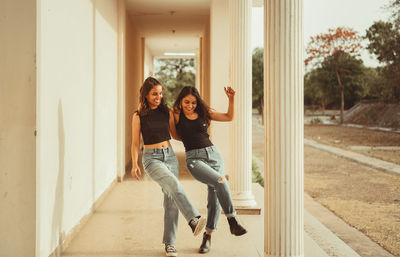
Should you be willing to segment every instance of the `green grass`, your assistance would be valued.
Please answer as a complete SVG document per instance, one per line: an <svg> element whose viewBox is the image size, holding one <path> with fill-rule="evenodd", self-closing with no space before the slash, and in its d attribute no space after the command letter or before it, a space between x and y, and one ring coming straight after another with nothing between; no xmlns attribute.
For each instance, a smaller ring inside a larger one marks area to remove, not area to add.
<svg viewBox="0 0 400 257"><path fill-rule="evenodd" d="M253 183L257 183L263 187L264 187L264 181L263 174L261 174L260 169L256 163L256 162L253 158L252 163L252 181Z"/></svg>

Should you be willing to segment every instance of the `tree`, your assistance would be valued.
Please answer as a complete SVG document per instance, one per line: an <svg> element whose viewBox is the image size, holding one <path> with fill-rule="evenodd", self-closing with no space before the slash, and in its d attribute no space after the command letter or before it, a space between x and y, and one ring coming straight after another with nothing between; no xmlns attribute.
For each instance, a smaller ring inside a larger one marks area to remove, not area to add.
<svg viewBox="0 0 400 257"><path fill-rule="evenodd" d="M252 104L253 108L257 108L260 114L263 114L264 100L264 63L264 58L263 60L264 53L264 49L258 47L253 50L252 61Z"/></svg>
<svg viewBox="0 0 400 257"><path fill-rule="evenodd" d="M329 71L327 71L320 67L318 67L305 74L304 81L304 100L306 105L310 105L313 113L315 112L317 106L321 107L322 113L324 113L327 105L331 104L334 100L333 96L336 91L332 92L332 86L331 75L329 75Z"/></svg>
<svg viewBox="0 0 400 257"><path fill-rule="evenodd" d="M392 22L399 31L400 27L400 0L392 0L386 8L392 12L391 18Z"/></svg>
<svg viewBox="0 0 400 257"><path fill-rule="evenodd" d="M339 89L341 98L340 111L340 123L343 123L344 101L344 89L345 87L342 78L343 73L350 73L352 72L341 67L342 60L347 55L355 57L360 56L360 51L362 48L361 43L361 39L357 32L350 28L339 27L335 29L329 29L327 33L320 34L312 38L306 49L308 56L305 61L305 65L312 65L315 67L319 67L326 58L330 57L330 62L334 71L337 83L337 88Z"/></svg>
<svg viewBox="0 0 400 257"><path fill-rule="evenodd" d="M362 61L353 56L346 54L342 52L338 52L335 56L328 56L325 60L321 65L323 70L327 71L327 75L330 79L331 83L330 85L331 89L331 93L335 98L334 102L338 102L340 98L342 107L343 103L345 108L349 108L361 100L361 99L365 94L366 89L365 84L363 78L364 78L365 68ZM337 77L337 66L339 66L342 71L340 78L342 84L347 86L342 89L339 95L337 90L334 90L336 85L335 80Z"/></svg>
<svg viewBox="0 0 400 257"><path fill-rule="evenodd" d="M167 104L171 107L182 88L186 86L195 86L195 76L194 59L182 58L173 58L169 59L156 59L156 67L155 76L163 85L167 89L163 93Z"/></svg>
<svg viewBox="0 0 400 257"><path fill-rule="evenodd" d="M337 81L335 69L337 62L343 70L348 71L341 74L341 82L346 85L343 93L345 100L346 108L350 107L360 100L366 93L365 73L366 69L362 63L362 61L352 56L341 53L336 54L338 55L326 57L319 67L307 73L305 77L304 92L305 104L311 104L313 111L316 105L320 105L323 112L326 106L330 106L336 108L340 107L339 103L341 99L341 95L337 88Z"/></svg>
<svg viewBox="0 0 400 257"><path fill-rule="evenodd" d="M392 92L391 98L394 99L400 100L400 30L396 28L400 28L400 24L398 25L399 27L389 22L378 21L374 23L371 27L367 29L365 38L366 37L369 41L367 48L371 54L372 53L376 55L379 62L385 64L381 71L382 75L386 78L384 82L386 82L385 88L386 86L390 92L391 90Z"/></svg>
<svg viewBox="0 0 400 257"><path fill-rule="evenodd" d="M386 86L389 85L384 72L384 67L377 67L375 68L364 68L366 69L364 77L365 89L366 87L365 98L368 99L375 99L388 101L386 100L392 100L393 96L393 91L390 87Z"/></svg>

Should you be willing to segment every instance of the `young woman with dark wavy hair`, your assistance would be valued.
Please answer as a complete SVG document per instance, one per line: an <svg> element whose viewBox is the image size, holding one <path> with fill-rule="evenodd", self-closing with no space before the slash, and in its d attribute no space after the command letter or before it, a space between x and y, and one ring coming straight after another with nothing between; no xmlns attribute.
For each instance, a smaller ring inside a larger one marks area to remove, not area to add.
<svg viewBox="0 0 400 257"><path fill-rule="evenodd" d="M198 91L195 87L187 86L182 89L175 102L174 107L174 115L177 132L185 147L187 168L193 177L208 186L208 201L207 206L208 212L206 230L203 235L203 240L200 247L199 252L204 253L209 252L211 245L211 233L216 230L216 226L221 212L221 206L229 223L231 233L237 236L244 235L247 231L237 221L235 217L236 213L232 200L230 189L225 177L225 171L222 157L218 150L211 142L207 130L212 120L217 121L232 121L234 113L234 101L235 91L230 87L224 88L226 94L229 100L228 112L224 113L217 112L210 108L201 98Z"/></svg>

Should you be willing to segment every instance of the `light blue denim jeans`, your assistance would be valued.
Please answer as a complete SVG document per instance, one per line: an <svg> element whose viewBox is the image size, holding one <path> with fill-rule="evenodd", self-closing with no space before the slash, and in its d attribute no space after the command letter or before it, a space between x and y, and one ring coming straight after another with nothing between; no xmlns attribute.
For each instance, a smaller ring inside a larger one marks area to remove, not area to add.
<svg viewBox="0 0 400 257"><path fill-rule="evenodd" d="M210 146L205 148L190 150L186 152L186 162L189 171L193 177L208 186L208 197L207 208L208 212L206 228L207 231L212 232L216 230L216 226L218 222L221 211L221 205L224 212L227 217L236 216L236 212L233 205L231 194L228 183L225 178L225 171L223 161L221 155L215 146Z"/></svg>
<svg viewBox="0 0 400 257"><path fill-rule="evenodd" d="M178 179L179 171L179 166L177 158L174 153L172 147L157 149L144 149L143 152L142 161L145 172L155 181L160 185L164 194L164 226L163 243L175 245L178 220L179 210L188 222L195 217L200 216L199 212L194 208L188 199Z"/></svg>

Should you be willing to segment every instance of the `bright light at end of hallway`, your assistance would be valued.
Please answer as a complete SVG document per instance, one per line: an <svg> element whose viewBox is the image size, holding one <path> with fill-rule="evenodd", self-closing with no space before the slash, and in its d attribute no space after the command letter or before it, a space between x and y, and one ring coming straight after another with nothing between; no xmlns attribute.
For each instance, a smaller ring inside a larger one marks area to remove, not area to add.
<svg viewBox="0 0 400 257"><path fill-rule="evenodd" d="M193 53L177 53L169 52L165 52L164 55L167 56L194 56L197 54Z"/></svg>

